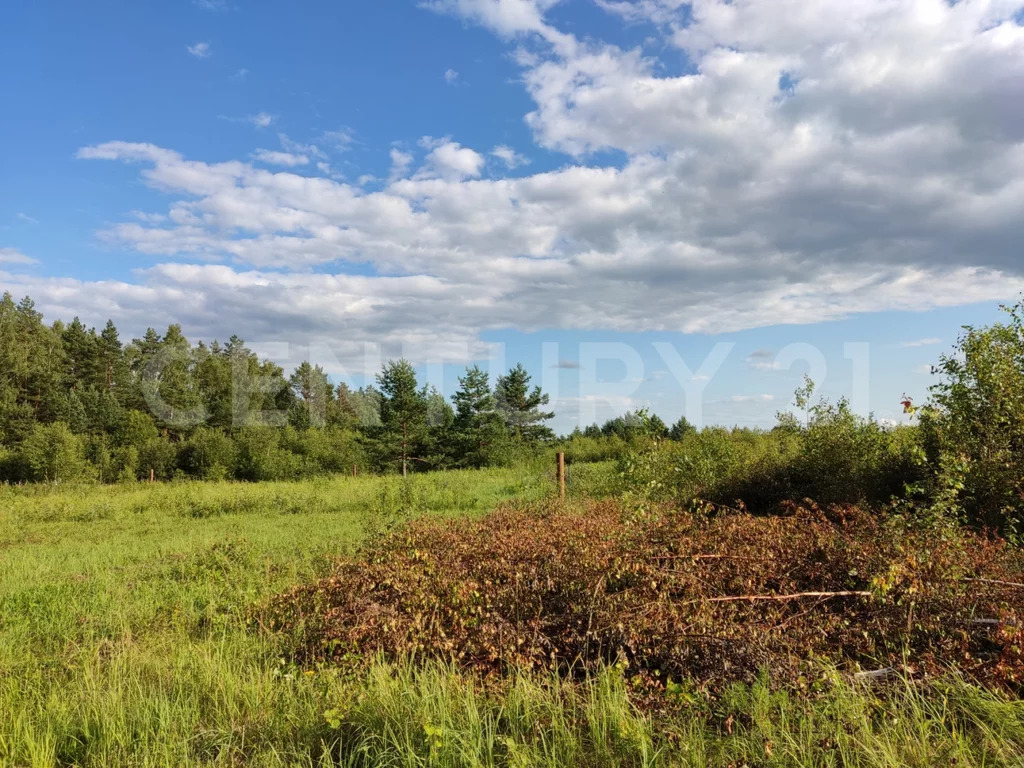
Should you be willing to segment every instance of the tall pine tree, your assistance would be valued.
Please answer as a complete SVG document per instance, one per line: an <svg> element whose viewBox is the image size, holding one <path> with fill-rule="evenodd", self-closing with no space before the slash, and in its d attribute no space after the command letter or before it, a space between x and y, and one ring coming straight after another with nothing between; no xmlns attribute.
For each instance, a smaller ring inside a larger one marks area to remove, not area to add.
<svg viewBox="0 0 1024 768"><path fill-rule="evenodd" d="M543 411L541 407L549 404L550 398L537 386L530 388L531 376L520 363L507 374L498 378L495 393L498 408L514 438L522 442L534 442L553 438L553 431L542 423L554 417L554 412Z"/></svg>
<svg viewBox="0 0 1024 768"><path fill-rule="evenodd" d="M425 462L424 455L429 436L428 421L428 403L423 391L418 386L414 369L408 361L402 359L397 361L389 361L377 377L381 400L380 416L381 426L378 432L377 446L385 464L400 467L403 477L407 476L411 462Z"/></svg>

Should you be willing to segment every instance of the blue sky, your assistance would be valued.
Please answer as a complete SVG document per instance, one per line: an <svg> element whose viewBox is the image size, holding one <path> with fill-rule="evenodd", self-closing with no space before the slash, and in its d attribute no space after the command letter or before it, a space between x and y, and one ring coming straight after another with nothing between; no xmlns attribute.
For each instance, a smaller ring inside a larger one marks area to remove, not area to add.
<svg viewBox="0 0 1024 768"><path fill-rule="evenodd" d="M1024 286L1021 240L1024 203L1024 3L1007 0L824 3L790 0L465 0L285 3L201 0L134 3L9 1L0 12L0 289L33 296L49 319L115 320L128 337L177 320L193 340L240 334L258 350L291 365L307 355L357 384L368 379L375 358L406 354L448 393L467 361L522 360L557 398L558 430L635 407L651 407L670 421L689 408L707 423L770 425L807 369L817 374L826 396L850 396L861 410L898 420L900 394L926 395L928 365L949 349L962 325L992 322ZM682 381L655 344L670 344L693 374L717 345L732 344L706 379Z"/></svg>

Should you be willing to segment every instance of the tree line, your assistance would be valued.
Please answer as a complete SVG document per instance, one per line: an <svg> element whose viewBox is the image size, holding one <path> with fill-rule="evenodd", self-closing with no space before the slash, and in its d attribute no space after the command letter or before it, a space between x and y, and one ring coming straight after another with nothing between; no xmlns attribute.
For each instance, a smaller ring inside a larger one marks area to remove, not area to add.
<svg viewBox="0 0 1024 768"><path fill-rule="evenodd" d="M274 362L260 359L235 335L225 343L191 344L175 324L162 335L151 328L142 337L123 344L113 321L98 331L79 321L46 323L29 297L17 302L6 292L0 300L0 482L94 479L103 482L184 477L250 480L292 479L361 469L376 472L407 472L454 467L477 467L506 463L554 436L549 426L549 396L532 384L529 372L519 364L494 381L476 365L466 370L450 403L436 388L419 384L413 366L405 360L389 361L370 386L353 389L343 383L335 386L321 367L304 362L288 375Z"/></svg>

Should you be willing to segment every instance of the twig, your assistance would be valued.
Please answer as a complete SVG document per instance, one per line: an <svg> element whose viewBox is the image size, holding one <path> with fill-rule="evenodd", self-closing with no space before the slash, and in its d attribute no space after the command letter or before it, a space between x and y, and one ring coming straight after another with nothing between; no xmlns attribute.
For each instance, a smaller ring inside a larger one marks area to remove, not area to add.
<svg viewBox="0 0 1024 768"><path fill-rule="evenodd" d="M858 672L853 675L854 679L867 682L884 681L896 676L898 674L897 670L891 667L875 670Z"/></svg>
<svg viewBox="0 0 1024 768"><path fill-rule="evenodd" d="M873 593L866 591L841 591L837 592L807 592L783 595L747 595L706 598L702 600L694 600L688 601L683 604L693 604L705 602L712 602L716 603L746 601L750 602L757 601L784 601L811 598L819 598L823 599L843 597L870 597Z"/></svg>

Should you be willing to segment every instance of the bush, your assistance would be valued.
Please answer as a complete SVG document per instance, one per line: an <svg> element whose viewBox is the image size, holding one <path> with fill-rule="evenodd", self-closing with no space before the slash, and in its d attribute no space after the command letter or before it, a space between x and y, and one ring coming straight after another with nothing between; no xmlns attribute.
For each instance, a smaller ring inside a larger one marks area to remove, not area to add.
<svg viewBox="0 0 1024 768"><path fill-rule="evenodd" d="M823 402L812 408L809 424L802 436L799 455L795 462L793 476L793 491L795 496L812 498L821 503L856 502L885 502L903 493L905 487L924 477L917 457L919 453L919 435L913 427L884 428L877 422L854 415L844 399L835 405Z"/></svg>
<svg viewBox="0 0 1024 768"><path fill-rule="evenodd" d="M790 418L771 431L713 428L685 434L680 441L651 440L623 456L618 463L623 493L647 501L672 501L685 504L695 498L765 512L774 510L783 500L808 498L822 504L841 503L885 504L925 477L921 461L921 434L913 427L886 429L876 422L853 414L844 400L835 405L823 402L811 408L806 426L801 426Z"/></svg>
<svg viewBox="0 0 1024 768"><path fill-rule="evenodd" d="M205 427L199 427L192 434L179 453L179 466L188 474L199 479L218 480L233 476L237 453L237 449L231 438L222 431Z"/></svg>
<svg viewBox="0 0 1024 768"><path fill-rule="evenodd" d="M35 425L21 446L21 459L29 480L47 482L63 482L81 479L87 476L90 468L84 454L84 446L82 440L74 434L66 423L57 422L49 425Z"/></svg>
<svg viewBox="0 0 1024 768"><path fill-rule="evenodd" d="M1013 530L1024 518L1024 305L1024 300L1012 307L1004 307L1009 317L1008 322L978 329L968 327L958 342L954 354L943 357L938 368L942 380L932 389L934 410L928 408L923 415L922 426L927 432L932 464L936 471L935 482L938 488L952 490L945 500L972 522L1006 531Z"/></svg>
<svg viewBox="0 0 1024 768"><path fill-rule="evenodd" d="M297 430L290 427L282 431L281 447L301 457L300 475L307 477L330 474L351 473L354 466L366 469L367 459L355 432L335 426L330 426L318 429Z"/></svg>
<svg viewBox="0 0 1024 768"><path fill-rule="evenodd" d="M177 447L164 437L154 437L143 444L138 449L138 468L141 479L148 479L151 470L156 480L169 480L174 477L177 465L178 453Z"/></svg>
<svg viewBox="0 0 1024 768"><path fill-rule="evenodd" d="M284 480L300 477L300 458L279 445L279 429L268 427L250 427L242 430L235 439L238 447L237 474L239 479L251 481Z"/></svg>
<svg viewBox="0 0 1024 768"><path fill-rule="evenodd" d="M737 678L750 680L765 667L781 679L796 680L808 659L896 666L908 655L917 669L939 669L949 664L986 681L1013 687L1024 681L1024 659L1018 626L1024 618L1024 592L996 583L1024 579L1022 555L1002 542L968 534L944 536L923 528L883 523L859 508L792 508L790 516L757 518L744 514L707 515L658 509L641 518L627 515L618 503L592 503L582 510L506 508L479 521L418 520L368 548L361 559L342 563L329 578L275 598L262 621L289 636L299 657L347 661L380 653L394 660L410 654L452 660L486 674L516 669L594 670L607 663L623 665L642 681L686 678L717 685ZM977 617L992 618L993 624L974 624Z"/></svg>

